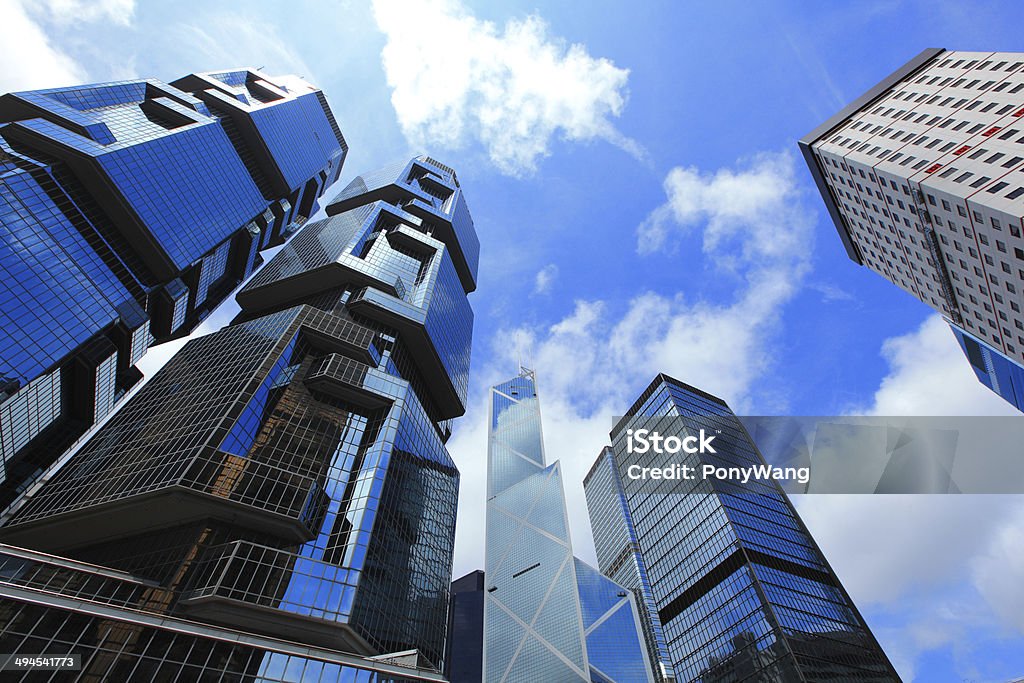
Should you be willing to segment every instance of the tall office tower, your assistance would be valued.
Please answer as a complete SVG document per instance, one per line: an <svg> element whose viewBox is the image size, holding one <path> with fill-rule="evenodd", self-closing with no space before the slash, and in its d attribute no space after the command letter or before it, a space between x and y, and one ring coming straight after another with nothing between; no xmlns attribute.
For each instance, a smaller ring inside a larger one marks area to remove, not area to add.
<svg viewBox="0 0 1024 683"><path fill-rule="evenodd" d="M637 604L644 639L655 680L659 683L674 683L675 679L670 657L637 536L616 466L614 451L606 446L584 479L584 487L600 572L631 591Z"/></svg>
<svg viewBox="0 0 1024 683"><path fill-rule="evenodd" d="M754 443L724 401L664 375L658 375L611 432L612 446L600 455L585 485L602 571L631 583L640 582L645 604L652 604L650 630L656 633L658 652L662 653L662 633L676 681L704 683L749 680L795 683L837 680L892 682L900 679L781 488L774 480L751 480L746 486L728 480L632 478L630 467L694 466L746 467L765 463ZM640 454L629 449L630 430L647 429L665 436L704 431L714 435L714 453ZM622 569L626 563L635 563L638 568Z"/></svg>
<svg viewBox="0 0 1024 683"><path fill-rule="evenodd" d="M242 311L229 327L189 342L0 528L0 541L69 558L61 567L73 580L48 583L30 604L11 588L21 574L0 572L0 596L11 599L0 611L0 652L25 652L51 639L46 652L87 652L90 676L120 680L134 676L137 657L193 657L170 644L168 631L206 638L197 624L231 634L243 632L366 657L407 662L425 670L440 670L445 640L459 474L445 447L451 420L464 412L473 318L467 295L475 280L476 263L461 256L475 250L475 236L456 176L448 167L422 157L390 169L389 177L436 225L459 223L467 239L457 250L452 229L427 231L427 221L393 203L350 191L365 182L359 177L344 194L350 208L304 227L237 295ZM87 580L95 565L121 583L134 582L138 592L110 597ZM112 627L88 628L79 615L100 609L100 602ZM223 662L205 664L203 645L193 673L224 666ZM246 660L255 667L268 660L258 653Z"/></svg>
<svg viewBox="0 0 1024 683"><path fill-rule="evenodd" d="M538 681L617 683L652 680L633 594L573 556L559 462L545 464L540 412L533 371L522 370L518 376L492 387L488 447L483 659L484 683L530 683Z"/></svg>
<svg viewBox="0 0 1024 683"><path fill-rule="evenodd" d="M980 380L1019 409L1024 409L1024 222L1024 53L956 52L927 49L802 139L799 145L851 259L873 270L938 311L950 323Z"/></svg>
<svg viewBox="0 0 1024 683"><path fill-rule="evenodd" d="M444 673L451 683L480 683L483 679L483 625L485 578L483 570L476 570L452 582Z"/></svg>
<svg viewBox="0 0 1024 683"><path fill-rule="evenodd" d="M252 69L190 75L170 84L141 80L8 94L0 97L0 402L0 509L109 411L142 376L134 366L150 344L189 333L259 262L258 250L280 242L312 213L318 196L339 176L348 147L321 91L295 77L270 77Z"/></svg>

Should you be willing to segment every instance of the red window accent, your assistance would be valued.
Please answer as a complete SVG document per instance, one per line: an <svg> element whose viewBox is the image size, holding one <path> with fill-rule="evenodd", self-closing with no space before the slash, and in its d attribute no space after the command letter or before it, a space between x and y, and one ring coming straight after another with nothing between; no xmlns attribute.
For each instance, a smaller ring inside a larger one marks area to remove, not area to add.
<svg viewBox="0 0 1024 683"><path fill-rule="evenodd" d="M1024 107L1021 108L1015 112L1014 112L1012 116L1017 117L1024 116Z"/></svg>
<svg viewBox="0 0 1024 683"><path fill-rule="evenodd" d="M986 137L993 135L1001 129L1002 128L998 126L994 126L983 133L981 134Z"/></svg>
<svg viewBox="0 0 1024 683"><path fill-rule="evenodd" d="M935 163L927 169L926 169L925 173L928 174L932 173L938 169L943 165L939 163Z"/></svg>
<svg viewBox="0 0 1024 683"><path fill-rule="evenodd" d="M953 152L953 154L958 156L963 154L971 148L971 146L969 145L964 145Z"/></svg>

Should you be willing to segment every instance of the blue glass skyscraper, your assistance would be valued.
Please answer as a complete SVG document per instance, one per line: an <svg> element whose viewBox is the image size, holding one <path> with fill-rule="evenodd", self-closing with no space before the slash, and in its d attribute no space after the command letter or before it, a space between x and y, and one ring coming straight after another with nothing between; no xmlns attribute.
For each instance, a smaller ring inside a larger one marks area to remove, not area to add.
<svg viewBox="0 0 1024 683"><path fill-rule="evenodd" d="M259 250L280 242L311 214L324 188L338 179L348 147L322 92L297 77L271 77L251 69L190 75L169 84L150 79L15 93L0 97L0 329L0 507L107 413L141 377L135 365L151 343L187 334L260 263Z"/></svg>
<svg viewBox="0 0 1024 683"><path fill-rule="evenodd" d="M517 377L492 387L488 447L484 627L484 683L531 683L537 681L616 683L652 680L633 594L573 556L559 462L546 465L534 373L524 369Z"/></svg>
<svg viewBox="0 0 1024 683"><path fill-rule="evenodd" d="M451 683L480 683L483 678L483 626L485 579L483 570L476 570L452 582L449 616L448 638L446 645L445 674Z"/></svg>
<svg viewBox="0 0 1024 683"><path fill-rule="evenodd" d="M656 604L632 519L615 462L614 450L606 446L584 479L584 487L599 566L602 573L632 592L636 601L645 643L655 679L660 683L671 683L675 681L671 661L662 627L657 615Z"/></svg>
<svg viewBox="0 0 1024 683"><path fill-rule="evenodd" d="M752 480L745 484L719 479L644 479L630 476L630 467L690 466L747 467L765 463L749 435L723 400L664 375L656 377L611 432L612 446L602 451L585 484L601 569L638 591L647 610L648 647L669 659L676 682L704 683L749 680L796 683L838 680L890 682L901 680L780 486L773 480ZM632 451L628 446L630 430L646 429L666 435L696 434L699 428L714 436L714 452L655 456Z"/></svg>
<svg viewBox="0 0 1024 683"><path fill-rule="evenodd" d="M131 622L137 610L183 629L182 620L360 656L363 662L411 665L410 680L438 680L444 652L459 474L445 446L453 419L464 413L473 319L467 295L476 279L476 262L463 257L476 244L473 224L453 170L423 156L388 169L388 184L402 192L390 201L350 190L366 183L356 178L326 219L305 225L239 293L240 315L228 328L189 342L34 495L26 499L0 533L3 541L107 568L149 589L111 618ZM111 655L89 673L131 679L138 656L170 657L169 652L144 653L156 637L147 632L120 655ZM0 632L54 639L36 620L38 609L26 606L0 612ZM432 224L458 224L467 241L456 249L456 231L434 228L402 205L410 196L431 207ZM86 645L53 646L97 652L113 646L101 633L76 634ZM89 608L106 598L83 590L77 596ZM56 588L46 594L50 609L62 608ZM402 680L406 678L354 678L341 680ZM0 637L0 651L16 645Z"/></svg>

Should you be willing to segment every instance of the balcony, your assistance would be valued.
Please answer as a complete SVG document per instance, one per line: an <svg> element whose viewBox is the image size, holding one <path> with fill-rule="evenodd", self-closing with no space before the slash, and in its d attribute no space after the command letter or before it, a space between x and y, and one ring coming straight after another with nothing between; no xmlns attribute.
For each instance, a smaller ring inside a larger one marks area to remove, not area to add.
<svg viewBox="0 0 1024 683"><path fill-rule="evenodd" d="M184 615L220 623L234 627L362 655L376 654L373 648L346 624L355 590L355 585L344 583L350 573L347 569L275 548L244 541L234 541L208 550L200 561L187 590L182 593L176 609Z"/></svg>
<svg viewBox="0 0 1024 683"><path fill-rule="evenodd" d="M385 407L391 402L390 397L372 388L366 381L371 370L368 365L339 354L332 353L325 356L311 367L305 378L305 384L312 389L372 409Z"/></svg>
<svg viewBox="0 0 1024 683"><path fill-rule="evenodd" d="M330 501L328 494L313 478L250 459L211 449L188 462L184 473L178 478L126 496L71 510L33 518L21 523L9 525L3 529L3 540L15 544L27 544L45 551L62 550L148 532L157 529L209 518L225 520L288 542L301 543L314 537Z"/></svg>

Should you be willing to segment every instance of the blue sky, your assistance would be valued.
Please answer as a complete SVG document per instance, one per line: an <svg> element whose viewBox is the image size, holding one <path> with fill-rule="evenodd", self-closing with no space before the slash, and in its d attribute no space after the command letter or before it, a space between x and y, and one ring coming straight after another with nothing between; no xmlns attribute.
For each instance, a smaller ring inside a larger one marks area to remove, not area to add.
<svg viewBox="0 0 1024 683"><path fill-rule="evenodd" d="M5 0L0 6L6 41L0 52L0 91L142 77L171 80L186 73L246 65L302 75L325 91L352 149L342 179L423 150L458 170L482 241L480 288L471 298L476 314L471 405L449 445L464 475L455 568L458 575L482 565L485 387L513 373L520 358L538 369L549 460L562 459L577 553L592 561L593 553L580 480L604 444L611 422L659 370L725 397L737 411L753 414L1005 414L1009 408L975 381L947 329L928 308L847 258L796 150L794 141L923 48L1022 51L1018 2L607 2L397 3L384 0L257 2L133 2L129 0ZM1024 500L1005 497L820 497L798 501L805 520L906 680L1000 682L1024 675ZM149 374L169 353L158 348L144 362ZM230 306L210 322L230 318Z"/></svg>

